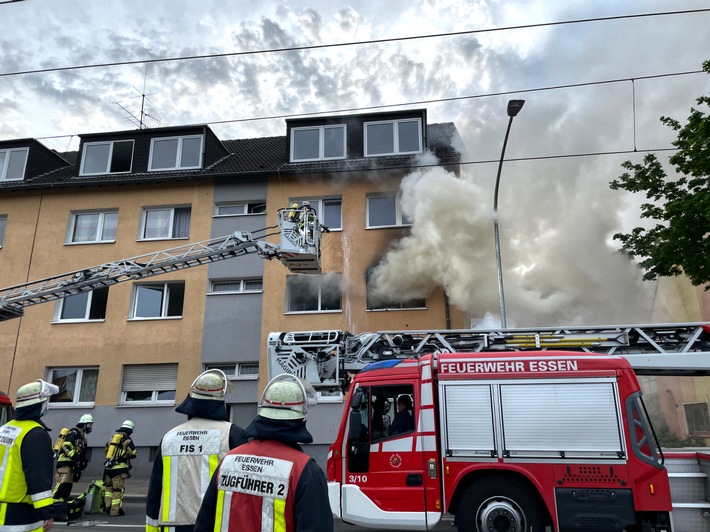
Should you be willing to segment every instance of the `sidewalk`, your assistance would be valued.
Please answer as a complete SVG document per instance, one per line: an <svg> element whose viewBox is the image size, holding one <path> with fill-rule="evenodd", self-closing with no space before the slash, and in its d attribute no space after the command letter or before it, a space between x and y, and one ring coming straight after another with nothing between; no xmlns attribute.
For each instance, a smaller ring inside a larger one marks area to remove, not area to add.
<svg viewBox="0 0 710 532"><path fill-rule="evenodd" d="M149 482L149 478L132 477L126 480L124 498L127 499L141 499L145 500L147 496ZM92 481L98 479L87 477L73 484L72 495L75 496L86 491Z"/></svg>

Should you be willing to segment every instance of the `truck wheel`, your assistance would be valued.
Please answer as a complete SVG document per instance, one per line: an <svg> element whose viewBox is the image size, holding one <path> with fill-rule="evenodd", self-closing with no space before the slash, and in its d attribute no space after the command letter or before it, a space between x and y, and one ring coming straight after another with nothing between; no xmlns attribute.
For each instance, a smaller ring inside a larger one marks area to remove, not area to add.
<svg viewBox="0 0 710 532"><path fill-rule="evenodd" d="M545 512L530 490L517 480L504 477L492 477L474 482L464 493L459 502L455 522L458 532L544 532L546 525Z"/></svg>

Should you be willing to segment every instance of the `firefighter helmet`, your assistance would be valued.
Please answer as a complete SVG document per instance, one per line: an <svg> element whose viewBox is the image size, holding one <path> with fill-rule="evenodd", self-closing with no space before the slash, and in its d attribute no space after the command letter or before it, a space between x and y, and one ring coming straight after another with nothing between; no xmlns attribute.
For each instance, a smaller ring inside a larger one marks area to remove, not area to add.
<svg viewBox="0 0 710 532"><path fill-rule="evenodd" d="M190 397L197 399L218 400L223 401L226 393L232 389L232 386L224 372L218 369L209 369L198 376L193 382L190 388Z"/></svg>
<svg viewBox="0 0 710 532"><path fill-rule="evenodd" d="M125 420L122 424L119 430L125 428L130 429L132 432L135 428L135 424L130 420Z"/></svg>
<svg viewBox="0 0 710 532"><path fill-rule="evenodd" d="M316 393L312 385L290 374L281 374L272 379L266 386L262 394L258 407L258 414L263 417L279 420L284 419L297 420L305 418L308 404L316 404Z"/></svg>
<svg viewBox="0 0 710 532"><path fill-rule="evenodd" d="M16 408L20 408L30 406L39 403L44 403L42 411L42 415L46 412L46 408L50 396L60 392L57 386L37 378L36 381L23 385L17 390L16 397Z"/></svg>
<svg viewBox="0 0 710 532"><path fill-rule="evenodd" d="M78 425L82 425L84 426L84 430L87 434L91 432L92 431L93 421L93 415L91 414L85 414L83 415L82 415L78 423Z"/></svg>

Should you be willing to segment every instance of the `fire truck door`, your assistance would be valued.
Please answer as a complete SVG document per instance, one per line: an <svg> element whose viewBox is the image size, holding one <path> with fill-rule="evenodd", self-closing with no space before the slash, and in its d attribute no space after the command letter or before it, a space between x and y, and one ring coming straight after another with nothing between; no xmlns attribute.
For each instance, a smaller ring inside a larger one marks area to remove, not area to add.
<svg viewBox="0 0 710 532"><path fill-rule="evenodd" d="M425 471L421 452L417 452L415 387L411 384L393 384L385 386L363 387L359 409L351 410L344 488L342 492L342 517L345 522L363 525L378 523L382 525L391 522L426 529L426 521L424 479Z"/></svg>

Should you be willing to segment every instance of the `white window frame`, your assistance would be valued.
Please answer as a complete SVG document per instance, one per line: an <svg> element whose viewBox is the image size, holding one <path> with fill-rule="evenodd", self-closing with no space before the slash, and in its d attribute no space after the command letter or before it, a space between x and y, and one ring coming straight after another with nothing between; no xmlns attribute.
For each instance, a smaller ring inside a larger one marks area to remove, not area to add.
<svg viewBox="0 0 710 532"><path fill-rule="evenodd" d="M215 217L241 216L254 215L264 215L266 212L266 201L249 201L247 202L221 203L215 205ZM221 212L229 209L233 210L235 212Z"/></svg>
<svg viewBox="0 0 710 532"><path fill-rule="evenodd" d="M322 160L338 160L346 158L347 150L347 129L345 124L328 124L330 125L296 127L291 128L290 143L290 162L302 162ZM319 144L318 149L319 153L317 157L313 158L303 158L295 159L296 138L299 131L305 131L307 130L317 130L319 133ZM342 154L334 156L325 156L325 129L337 129L342 130L342 135L343 149Z"/></svg>
<svg viewBox="0 0 710 532"><path fill-rule="evenodd" d="M26 147L22 148L10 148L0 149L0 154L4 153L5 157L0 165L0 181L20 181L24 179L28 160L29 148ZM9 178L7 174L9 167L11 156L14 153L19 153L24 151L24 160L20 177Z"/></svg>
<svg viewBox="0 0 710 532"><path fill-rule="evenodd" d="M338 313L342 312L343 303L342 288L342 275L330 273L323 275L312 275L308 276L292 275L287 276L286 281L286 314L301 314L324 313ZM288 279L296 279L307 280L309 282L315 282L319 280L317 296L317 308L310 310L290 310L292 296L290 288L292 286ZM328 278L334 275L338 275L338 282L340 297L340 308L336 309L323 309L323 287L333 281Z"/></svg>
<svg viewBox="0 0 710 532"><path fill-rule="evenodd" d="M136 364L124 365L121 380L120 405L125 406L140 406L171 405L175 403L177 388L178 363L166 363L164 364ZM149 400L129 400L127 395L131 392L152 392ZM173 399L160 399L161 392L173 392Z"/></svg>
<svg viewBox="0 0 710 532"><path fill-rule="evenodd" d="M258 380L260 366L258 361L251 362L227 363L221 363L205 364L205 370L214 369L219 369L224 372L228 379L233 380ZM257 368L255 373L250 372L246 372L247 368L253 368L253 367Z"/></svg>
<svg viewBox="0 0 710 532"><path fill-rule="evenodd" d="M2 249L4 241L5 234L7 226L8 216L6 215L0 215L0 249Z"/></svg>
<svg viewBox="0 0 710 532"><path fill-rule="evenodd" d="M178 205L176 206L161 206L143 207L141 211L140 230L138 241L169 240L189 239L189 234L191 227L191 205ZM155 237L145 237L148 214L151 212L157 212L159 211L169 211L170 214L167 229L167 235L163 235ZM177 209L190 209L190 225L188 228L188 234L185 236L174 236L174 227L176 212Z"/></svg>
<svg viewBox="0 0 710 532"><path fill-rule="evenodd" d="M111 214L116 214L116 227L117 225L118 209L108 209L106 210L84 211L72 211L70 214L66 236L65 240L65 244L77 245L103 243L112 243L116 241L115 237L104 239L103 235L106 224L106 215ZM74 234L77 221L80 216L89 216L92 215L97 215L98 217L96 232L93 239L84 241L74 240Z"/></svg>
<svg viewBox="0 0 710 532"><path fill-rule="evenodd" d="M392 155L414 154L421 153L423 145L422 124L420 118L413 118L409 119L389 120L364 122L364 143L363 150L365 157L376 157ZM384 124L393 124L393 145L394 151L390 152L376 153L372 154L368 153L368 126L381 125ZM400 142L399 135L399 125L408 122L416 122L418 126L418 149L415 151L402 151L399 147Z"/></svg>
<svg viewBox="0 0 710 532"><path fill-rule="evenodd" d="M104 308L104 316L106 313L109 287L105 287L86 292L82 292L58 300L55 309L55 313L53 323L66 323L89 322L101 322L105 321L105 317L92 319L90 317L95 290L106 290L106 305ZM62 318L62 314L67 301L72 298L82 295L80 296L86 296L86 305L84 311L84 317L80 318Z"/></svg>
<svg viewBox="0 0 710 532"><path fill-rule="evenodd" d="M54 381L53 376L55 371L76 371L77 374L74 386L74 396L71 401L54 401L54 403L50 397L49 408L85 407L93 407L95 403L95 394L93 401L79 401L80 393L85 377L83 372L89 370L96 371L96 377L98 381L99 366L90 366L86 367L49 367L47 370L47 381L51 383Z"/></svg>
<svg viewBox="0 0 710 532"><path fill-rule="evenodd" d="M185 288L185 281L171 281L162 283L151 282L141 283L134 283L132 293L132 302L129 320L141 321L148 320L162 320L181 319L183 315L185 302L184 298ZM138 310L139 302L139 297L141 288L156 288L162 286L162 294L160 315L154 316L136 316ZM182 286L183 298L183 303L180 315L168 315L167 313L170 306L170 287L179 285Z"/></svg>
<svg viewBox="0 0 710 532"><path fill-rule="evenodd" d="M122 174L126 174L131 173L132 170L133 156L135 148L135 142L132 140L125 139L121 140L105 141L84 143L82 151L82 158L80 170L80 176L91 175ZM92 172L87 172L85 169L87 149L98 145L109 145L109 150L104 171ZM110 171L113 156L114 144L118 143L131 143L131 160L129 169L125 171L113 172Z"/></svg>
<svg viewBox="0 0 710 532"><path fill-rule="evenodd" d="M398 193L379 193L375 194L368 194L366 197L366 228L369 229L389 228L396 227L410 227L412 223L404 219L404 215L402 211L400 197ZM395 198L395 225L372 225L370 221L370 200L378 198Z"/></svg>
<svg viewBox="0 0 710 532"><path fill-rule="evenodd" d="M148 171L151 172L176 170L197 169L202 168L203 161L204 141L204 135L200 134L193 135L188 135L164 137L155 138L151 139L150 151L148 167ZM154 147L156 142L167 141L171 141L172 140L177 140L177 144L175 156L175 164L171 167L167 167L153 168ZM199 159L197 165L187 166L182 166L181 162L183 146L184 141L188 139L195 139L200 138Z"/></svg>
<svg viewBox="0 0 710 532"><path fill-rule="evenodd" d="M311 206L315 209L320 223L332 231L338 231L342 230L342 197L322 197L320 198L292 198L289 202L289 204L297 203L302 204L303 201L309 202ZM325 222L324 213L325 204L336 202L340 205L340 216L339 223L337 227L332 226Z"/></svg>
<svg viewBox="0 0 710 532"><path fill-rule="evenodd" d="M219 295L224 294L255 293L263 293L263 278L246 278L242 279L228 279L211 280L210 285L210 290L209 294L215 294ZM221 285L236 285L230 290L222 290L216 289L216 285ZM261 288L257 289L248 287L250 282L257 282L261 283Z"/></svg>

